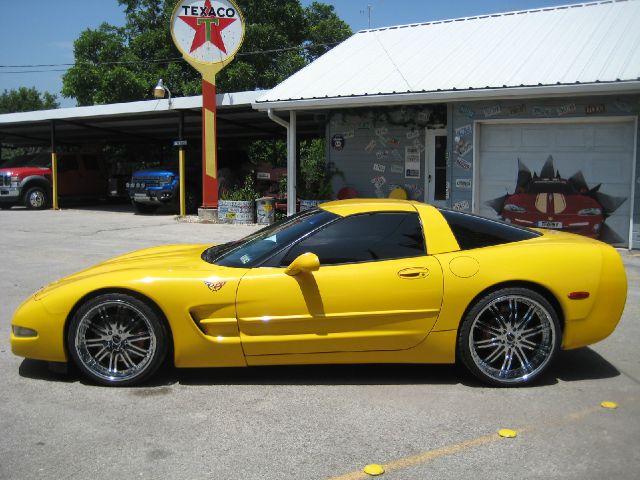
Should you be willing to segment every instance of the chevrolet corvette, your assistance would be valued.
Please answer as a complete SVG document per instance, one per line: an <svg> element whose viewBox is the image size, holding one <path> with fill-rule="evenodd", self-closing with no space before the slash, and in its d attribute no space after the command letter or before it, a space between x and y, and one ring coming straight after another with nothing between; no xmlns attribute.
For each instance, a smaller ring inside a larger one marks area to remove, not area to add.
<svg viewBox="0 0 640 480"><path fill-rule="evenodd" d="M541 377L560 349L572 349L598 342L612 333L621 317L626 299L626 276L620 256L614 248L596 240L555 230L529 229L469 214L405 200L354 199L331 202L287 218L238 241L217 245L178 245L149 248L120 256L51 283L26 300L13 315L11 337L12 351L19 356L53 362L71 362L92 382L112 386L141 384L170 361L178 368L302 364L357 363L461 363L480 380L493 386L521 386Z"/></svg>

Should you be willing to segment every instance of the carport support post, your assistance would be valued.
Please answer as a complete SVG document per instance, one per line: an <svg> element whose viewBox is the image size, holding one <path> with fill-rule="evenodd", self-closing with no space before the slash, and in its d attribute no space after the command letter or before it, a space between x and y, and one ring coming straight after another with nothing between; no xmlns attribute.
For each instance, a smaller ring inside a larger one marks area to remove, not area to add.
<svg viewBox="0 0 640 480"><path fill-rule="evenodd" d="M297 127L296 122L297 120L295 111L290 111L290 116L289 127L287 132L288 136L287 141L287 215L289 216L296 213L296 196L297 198L296 178L297 174L296 169L296 162L297 144L296 146Z"/></svg>
<svg viewBox="0 0 640 480"><path fill-rule="evenodd" d="M55 210L59 210L58 201L58 177L57 175L58 171L57 158L56 143L55 124L55 120L51 120L51 159L52 181L52 208Z"/></svg>
<svg viewBox="0 0 640 480"><path fill-rule="evenodd" d="M287 132L287 215L289 216L296 213L296 200L297 196L296 177L296 161L297 155L296 134L296 111L290 111L290 121L287 122L275 114L273 110L269 108L267 112L268 117L273 121L286 128Z"/></svg>
<svg viewBox="0 0 640 480"><path fill-rule="evenodd" d="M184 111L179 111L179 124L178 135L180 143L179 146L179 184L180 206L180 216L182 217L186 216L186 200L185 179L186 175L185 162L185 149L183 144L184 118Z"/></svg>

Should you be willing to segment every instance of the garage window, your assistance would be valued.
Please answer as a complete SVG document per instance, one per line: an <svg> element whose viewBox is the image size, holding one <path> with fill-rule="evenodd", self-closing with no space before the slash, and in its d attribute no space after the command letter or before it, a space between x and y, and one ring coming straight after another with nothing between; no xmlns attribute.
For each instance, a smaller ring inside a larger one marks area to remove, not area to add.
<svg viewBox="0 0 640 480"><path fill-rule="evenodd" d="M349 216L331 223L321 230L293 246L282 259L281 266L289 265L296 257L305 252L313 252L318 256L322 265L329 265L386 260L422 256L426 254L423 233L417 213L403 212L379 212L375 213Z"/></svg>

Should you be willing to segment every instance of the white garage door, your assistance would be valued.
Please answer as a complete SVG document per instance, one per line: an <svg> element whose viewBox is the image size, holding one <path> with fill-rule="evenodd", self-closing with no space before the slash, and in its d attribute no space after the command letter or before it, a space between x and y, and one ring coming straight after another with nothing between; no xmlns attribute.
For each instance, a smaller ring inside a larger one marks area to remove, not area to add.
<svg viewBox="0 0 640 480"><path fill-rule="evenodd" d="M632 162L634 149L634 125L629 122L575 123L480 124L479 156L477 160L479 190L475 209L481 214L487 216L498 216L495 199L515 193L518 175L518 158L521 163L521 168L529 171L532 176L550 173L548 168L543 172L545 164L551 156L555 177L562 179L579 178L580 171L589 190L601 184L597 192L587 194L602 203L607 217L602 228L602 239L621 246L628 244L631 195Z"/></svg>

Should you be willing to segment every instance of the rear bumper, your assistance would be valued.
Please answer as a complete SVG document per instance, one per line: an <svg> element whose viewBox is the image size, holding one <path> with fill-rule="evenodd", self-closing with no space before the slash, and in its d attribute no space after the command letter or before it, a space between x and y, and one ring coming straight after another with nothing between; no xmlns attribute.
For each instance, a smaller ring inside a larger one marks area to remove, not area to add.
<svg viewBox="0 0 640 480"><path fill-rule="evenodd" d="M562 348L567 349L574 349L595 343L604 339L612 333L620 321L626 303L627 291L627 279L622 260L616 250L609 246L603 246L601 250L602 254L602 265L600 277L600 285L591 311L584 319L566 322Z"/></svg>

